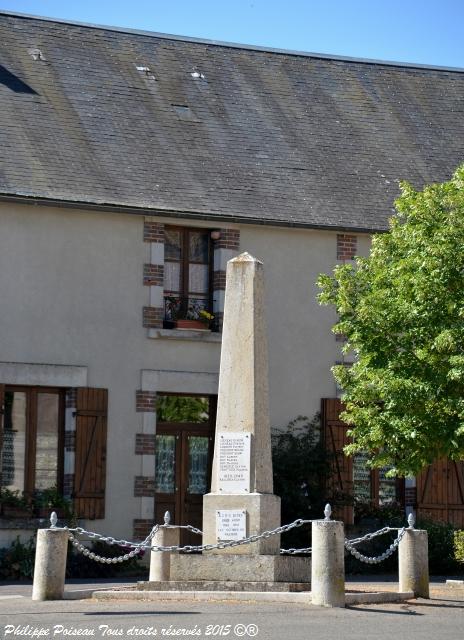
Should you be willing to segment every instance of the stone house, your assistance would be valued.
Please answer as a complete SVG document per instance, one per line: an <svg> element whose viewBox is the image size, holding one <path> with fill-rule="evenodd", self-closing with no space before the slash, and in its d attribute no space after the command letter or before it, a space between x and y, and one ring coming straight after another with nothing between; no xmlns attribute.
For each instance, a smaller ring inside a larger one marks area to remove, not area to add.
<svg viewBox="0 0 464 640"><path fill-rule="evenodd" d="M322 409L326 437L340 450L346 430L338 420L339 402L330 367L340 359L340 343L331 332L333 313L315 303L317 275L368 251L371 235L386 229L401 178L418 186L448 178L464 156L464 75L462 70L377 62L271 50L0 13L0 390L3 405L1 474L3 487L28 493L54 486L74 500L77 514L94 529L115 535L140 537L169 507L177 521L201 525L201 502L209 477L221 340L226 261L244 249L264 260L270 368L270 405L272 424L281 428L297 415L312 416ZM337 481L341 487L381 502L399 491L406 505L421 504L463 525L463 468L453 469L444 495L433 494L436 481L422 480L420 498L411 480L405 490L340 456ZM5 543L31 524L2 516L0 542ZM189 396L201 407L195 416L169 411ZM447 466L429 472L443 478ZM215 316L210 323L203 310Z"/></svg>

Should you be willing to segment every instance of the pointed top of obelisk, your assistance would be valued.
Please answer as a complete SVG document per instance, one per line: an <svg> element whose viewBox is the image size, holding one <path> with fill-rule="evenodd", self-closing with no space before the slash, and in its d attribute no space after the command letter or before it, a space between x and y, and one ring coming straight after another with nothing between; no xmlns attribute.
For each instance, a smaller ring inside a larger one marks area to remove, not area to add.
<svg viewBox="0 0 464 640"><path fill-rule="evenodd" d="M254 263L263 264L262 262L247 252L246 251L235 257L228 262L233 263L238 263L249 262Z"/></svg>

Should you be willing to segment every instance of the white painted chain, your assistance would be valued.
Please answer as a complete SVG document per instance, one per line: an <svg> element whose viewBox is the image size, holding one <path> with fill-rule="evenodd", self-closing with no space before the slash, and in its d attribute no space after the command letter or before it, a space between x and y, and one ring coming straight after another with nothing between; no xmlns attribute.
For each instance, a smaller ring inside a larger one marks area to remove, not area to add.
<svg viewBox="0 0 464 640"><path fill-rule="evenodd" d="M363 542L368 541L374 538L385 534L392 531L398 531L398 528L385 527L377 531L363 535L364 536L349 540L345 540L354 546Z"/></svg>
<svg viewBox="0 0 464 640"><path fill-rule="evenodd" d="M155 525L150 533L144 541L139 543L123 540L117 540L111 537L104 536L95 532L88 531L80 527L72 529L63 526L63 529L68 531L69 537L74 547L90 559L98 562L110 564L126 561L132 558L143 550L148 549L155 552L165 552L182 551L188 553L221 549L253 543L290 530L297 527L313 522L313 520L309 520L297 519L292 523L236 541L226 541L215 544L200 545L170 546L162 546L152 545L151 541L155 533L162 528L184 528L197 533L201 533L200 530L188 525L176 527L175 525ZM106 558L92 552L88 548L77 540L74 534L81 535L85 535L91 538L95 538L103 542L132 548L132 551L117 557L111 558ZM294 553L303 552L306 550L298 550L282 550L283 552Z"/></svg>
<svg viewBox="0 0 464 640"><path fill-rule="evenodd" d="M356 558L360 561L369 564L377 564L385 560L395 552L400 542L406 531L406 527L399 530L387 527L371 534L368 534L362 538L358 538L353 540L345 540L345 548ZM357 544L393 530L399 531L397 537L387 550L378 556L367 556L359 552L355 547Z"/></svg>
<svg viewBox="0 0 464 640"><path fill-rule="evenodd" d="M126 540L117 540L111 537L106 537L94 532L90 532L80 527L73 529L65 527L63 529L68 531L69 538L73 546L85 556L94 561L103 563L112 564L120 563L131 559L140 553L152 539L156 532L160 529L160 525L155 525L142 543L134 545ZM119 546L134 546L133 550L117 557L105 558L91 551L76 538L73 533L83 534L93 538L96 538L110 545L115 544Z"/></svg>
<svg viewBox="0 0 464 640"><path fill-rule="evenodd" d="M155 525L145 539L139 543L102 535L79 527L74 528L62 527L61 529L67 531L71 542L76 549L92 560L103 563L112 564L123 562L134 557L146 549L156 552L174 552L182 551L188 553L222 549L249 544L286 532L292 529L318 520L310 520L298 519L289 524L236 541L226 541L215 544L200 545L170 546L157 546L152 544L152 540L156 532L163 528L176 528L188 530L201 536L203 531L190 525L170 525L167 512L164 525ZM355 557L361 561L372 564L381 562L389 557L397 548L407 528L400 529L385 527L380 530L352 540L344 540L345 548ZM361 554L355 547L359 544L391 531L398 531L398 537L383 554L376 557L371 557ZM116 545L131 548L130 552L111 558L106 558L94 553L78 540L74 534L82 535L105 542L110 545ZM311 547L301 548L280 549L280 554L309 554L313 551ZM330 520L331 512L331 505L326 505L324 512L326 520ZM57 518L55 513L51 514L51 526L56 529ZM414 528L414 518L410 513L408 521L410 528Z"/></svg>

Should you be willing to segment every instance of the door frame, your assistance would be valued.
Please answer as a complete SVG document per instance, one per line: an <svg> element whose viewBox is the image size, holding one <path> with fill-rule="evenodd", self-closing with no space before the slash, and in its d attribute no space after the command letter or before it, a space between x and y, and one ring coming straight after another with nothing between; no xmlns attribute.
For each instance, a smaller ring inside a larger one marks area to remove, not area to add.
<svg viewBox="0 0 464 640"><path fill-rule="evenodd" d="M155 437L155 449L156 447L156 436L167 435L176 437L175 461L174 494L154 492L153 507L156 514L156 503L174 503L174 514L171 514L171 523L179 525L195 525L187 519L185 506L188 502L187 496L199 496L189 503L193 504L197 501L202 503L203 494L189 494L188 490L189 460L188 438L191 436L208 437L208 450L207 487L206 493L210 492L214 449L215 432L217 405L217 395L201 394L177 393L159 393L158 396L193 397L199 397L208 398L209 404L209 419L204 422L195 423L189 422L158 422ZM196 544L188 531L181 530L181 544Z"/></svg>

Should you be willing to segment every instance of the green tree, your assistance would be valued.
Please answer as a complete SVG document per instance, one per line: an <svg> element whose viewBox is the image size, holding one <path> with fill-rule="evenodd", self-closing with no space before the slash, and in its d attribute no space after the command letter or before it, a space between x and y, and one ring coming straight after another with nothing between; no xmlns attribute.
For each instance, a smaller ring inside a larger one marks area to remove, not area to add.
<svg viewBox="0 0 464 640"><path fill-rule="evenodd" d="M356 258L355 265L340 265L335 268L333 277L324 274L319 277L319 303L334 305L340 319L332 330L346 337L345 352L354 351L356 361L351 367L337 366L332 371L343 389L346 409L342 417L351 427L352 443L346 449L346 454L367 451L371 467L392 466L391 475L413 475L437 458L445 456L455 460L464 460L464 165L455 172L450 182L431 185L418 192L405 182L401 186L401 196L396 202L397 214L391 219L389 232L374 236L369 258Z"/></svg>

